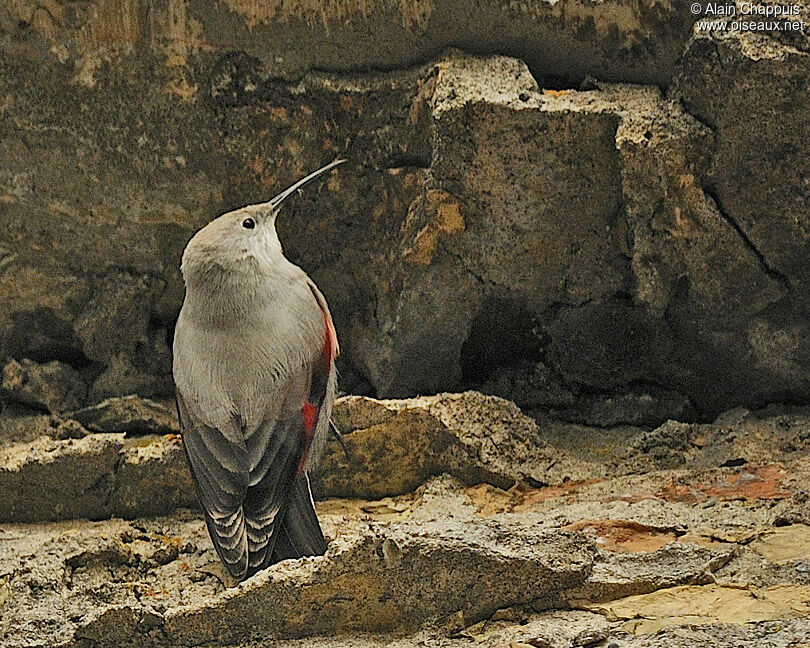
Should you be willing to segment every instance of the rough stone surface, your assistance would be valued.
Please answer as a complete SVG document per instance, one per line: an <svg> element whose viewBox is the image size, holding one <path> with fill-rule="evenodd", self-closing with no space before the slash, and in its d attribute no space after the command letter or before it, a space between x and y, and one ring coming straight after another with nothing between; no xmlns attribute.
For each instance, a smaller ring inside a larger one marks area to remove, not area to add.
<svg viewBox="0 0 810 648"><path fill-rule="evenodd" d="M772 278L803 294L807 291L808 271L804 259L809 247L806 231L807 163L795 145L806 139L810 128L810 116L789 90L802 84L810 72L810 57L805 44L801 48L758 33L731 33L725 37L697 32L686 50L679 75L677 93L694 114L714 129L716 136L716 149L711 159L710 180L719 204L745 236L752 251L758 253L761 262ZM752 128L756 130L758 145L751 145Z"/></svg>
<svg viewBox="0 0 810 648"><path fill-rule="evenodd" d="M198 512L182 508L162 517L145 517L194 503L180 444L172 437L95 432L76 439L54 439L62 418L22 411L3 414L0 490L4 493L3 519L41 520L0 524L0 643L11 648L52 647L209 645L216 648L438 646L579 648L592 645L643 646L797 646L807 636L810 599L810 501L806 489L810 473L807 446L810 416L804 408L732 409L710 425L669 422L652 431L631 428L599 429L561 422L537 425L504 400L468 392L393 402L354 397L340 400L335 414L362 463L374 454L385 426L397 443L383 449L378 482L389 485L393 469L424 460L412 446L396 455L410 428L414 437L446 438L448 471L462 477L458 465L477 466L466 483L454 476L425 477L412 492L376 499L371 472L358 481L327 452L323 469L336 486L340 475L362 496L316 502L330 548L325 556L281 563L236 586L224 575ZM523 452L532 437L539 448L575 464L600 467L588 477L540 485L530 479L533 458ZM517 483L504 490L496 479L473 484L478 474ZM88 515L115 519L46 521Z"/></svg>
<svg viewBox="0 0 810 648"><path fill-rule="evenodd" d="M484 484L503 489L519 489L526 485L547 488L549 492L601 492L602 480L609 475L671 470L650 488L664 497L688 505L732 500L742 494L776 500L793 497L793 505L781 514L784 525L810 519L810 504L790 486L792 478L781 462L801 456L807 444L810 416L801 408L773 408L758 412L730 411L711 424L688 424L671 421L651 431L626 426L607 430L546 419L537 424L504 399L471 392L413 399L381 401L363 397L338 398L334 411L336 424L342 429L348 457L336 439L330 439L311 476L315 498L348 497L370 500L406 494L436 475L448 474L468 485ZM0 469L0 481L10 494L0 504L0 520L47 520L82 516L97 519L112 514L129 518L171 511L178 506L195 504L195 492L186 468L180 438L147 433L158 424L175 425L163 406L135 399L119 399L100 409L107 418L74 420L20 412L0 417L0 451L5 460ZM90 433L94 421L106 420L105 433ZM637 522L656 526L659 521L644 519ZM636 497L632 488L623 495Z"/></svg>
<svg viewBox="0 0 810 648"><path fill-rule="evenodd" d="M227 591L206 569L215 555L207 543L202 522L183 517L142 522L64 523L27 527L3 527L3 583L10 595L3 606L5 646L29 646L38 621L57 623L49 645L62 645L74 637L91 639L102 645L149 645L150 641L177 646L213 642L221 645L261 637L417 628L427 621L443 621L463 627L487 617L506 605L531 601L581 582L589 571L593 554L586 539L563 533L547 534L537 528L483 520L406 523L391 525L345 524L326 557L283 563ZM71 591L67 619L51 606L65 591ZM88 610L100 586L106 591L104 605ZM29 605L31 587L44 593L33 606ZM26 545L36 545L35 556L17 553Z"/></svg>
<svg viewBox="0 0 810 648"><path fill-rule="evenodd" d="M2 392L6 398L30 406L52 412L59 412L75 409L83 403L87 388L79 373L65 363L54 361L43 364L38 364L27 359L19 361L12 360L3 367Z"/></svg>
<svg viewBox="0 0 810 648"><path fill-rule="evenodd" d="M543 94L524 66L506 58L479 59L457 56L437 68L432 100L433 140L431 179L425 193L412 204L404 228L404 263L396 274L404 282L395 294L379 295L372 326L387 333L361 362L381 394L434 390L476 376L485 368L540 354L541 344L533 333L532 318L554 304L604 299L626 288L627 269L611 233L620 195L617 160L612 139L616 117L601 112L579 113L557 106L554 98ZM573 155L561 154L573 150L597 178L579 172ZM600 195L591 202L580 198L594 191ZM561 216L562 209L570 209L570 216Z"/></svg>
<svg viewBox="0 0 810 648"><path fill-rule="evenodd" d="M521 614L520 609L510 608L500 611L487 620L469 627L458 633L456 643L460 644L464 639L473 639L477 645L488 646L531 646L543 648L573 648L583 646L598 645L609 637L609 625L603 617L582 611L558 611L535 615Z"/></svg>
<svg viewBox="0 0 810 648"><path fill-rule="evenodd" d="M280 566L225 594L214 606L206 603L201 609L182 609L166 617L166 632L178 644L192 645L214 640L225 642L272 634L289 636L334 633L338 631L414 629L425 623L457 614L464 624L485 618L506 604L525 603L554 594L581 581L590 569L591 557L586 543L562 534L537 534L537 530L477 522L460 523L452 522L405 524L382 531L373 527L351 542L335 541L326 561L303 561L295 568Z"/></svg>
<svg viewBox="0 0 810 648"><path fill-rule="evenodd" d="M197 501L180 442L156 435L127 438L122 434L89 434L79 439L41 436L30 442L0 447L0 491L5 495L0 501L0 519L22 521L53 520L85 517L98 520L113 515L129 517L162 513L180 506L195 506Z"/></svg>
<svg viewBox="0 0 810 648"><path fill-rule="evenodd" d="M431 476L448 473L468 484L484 482L506 488L523 481L534 483L559 483L566 479L585 479L603 474L599 465L573 458L551 447L541 446L536 423L508 401L474 392L448 394L397 401L377 401L363 397L350 397L336 401L334 420L343 433L348 454L334 441L328 444L320 465L313 473L313 489L318 497L353 497L376 498L405 493L415 488Z"/></svg>
<svg viewBox="0 0 810 648"><path fill-rule="evenodd" d="M805 620L788 620L784 621L743 625L731 624L710 624L664 629L655 634L641 637L619 638L616 644L619 648L631 647L636 648L688 648L692 646L703 646L715 648L737 648L741 646L753 648L785 648L805 641L810 634L810 624Z"/></svg>
<svg viewBox="0 0 810 648"><path fill-rule="evenodd" d="M714 581L712 574L729 561L734 554L734 547L697 547L674 542L650 553L608 553L606 560L599 562L583 586L567 594L570 605L575 606L583 601L594 603L613 600L627 596L643 594L682 584L703 584ZM643 527L627 525L629 538L640 537ZM628 551L641 550L641 545L629 545ZM666 539L666 533L657 532Z"/></svg>
<svg viewBox="0 0 810 648"><path fill-rule="evenodd" d="M99 432L124 432L136 434L141 433L168 434L179 431L176 412L163 404L132 395L124 397L107 399L98 404L69 413L68 415L89 429Z"/></svg>
<svg viewBox="0 0 810 648"><path fill-rule="evenodd" d="M5 446L32 441L42 436L46 436L56 439L81 438L90 433L77 422L71 419L62 418L61 416L44 414L15 404L6 407L0 417L0 446Z"/></svg>
<svg viewBox="0 0 810 648"><path fill-rule="evenodd" d="M409 493L432 477L447 473L470 485L486 482L506 489L519 482L558 483L604 475L604 469L593 462L573 458L552 447L539 445L537 425L508 401L472 392L401 401L378 401L357 396L337 400L334 419L343 430L349 457L335 440L331 440L313 472L313 490L316 498L343 497L374 499ZM163 405L135 397L109 400L71 414L76 420L19 416L0 445L4 460L0 467L0 482L10 494L0 505L0 520L39 520L87 517L95 520L112 514L128 518L165 512L195 502L195 493L186 466L180 439L159 434L177 430L175 419ZM82 481L74 480L74 472L80 472ZM31 438L19 431L27 427Z"/></svg>
<svg viewBox="0 0 810 648"><path fill-rule="evenodd" d="M690 622L696 625L704 625L714 620L732 624L742 616L754 622L803 616L807 615L810 589L799 586L783 586L750 591L737 587L725 587L711 584L698 587L683 587L663 589L649 595L629 597L617 600L605 606L595 605L590 608L600 610L612 620L627 620L624 627L633 634L650 634L664 627L682 625Z"/></svg>
<svg viewBox="0 0 810 648"><path fill-rule="evenodd" d="M595 5L581 0L523 3L488 0L476 4L475 11L459 0L366 3L350 1L333 4L313 0L291 6L277 0L215 2L207 0L176 4L169 2L157 4L148 17L139 12L137 2L114 3L96 0L88 7L61 6L45 13L35 2L14 2L4 15L9 28L38 31L56 51L54 56L71 57L76 76L86 83L93 83L102 57L124 57L148 48L156 60L174 73L170 90L188 99L208 90L216 99L233 102L261 93L255 87L240 93L230 93L227 84L228 60L220 61L219 74L210 80L210 88L204 88L194 76L196 59L211 53L236 52L255 61L253 73L295 79L311 68L338 71L402 68L422 63L452 45L483 53L504 53L528 60L535 74L556 81L577 82L587 76L666 85L695 18L687 8L672 2L641 2L633 4L620 0Z"/></svg>
<svg viewBox="0 0 810 648"><path fill-rule="evenodd" d="M714 130L716 143L704 180L722 217L738 231L760 268L760 279L740 292L740 299L748 300L753 311L740 328L737 342L727 337L725 325L716 335L718 344L725 347L744 346L750 357L750 373L771 376L774 384L772 399L800 397L807 378L802 368L808 352L805 308L808 294L807 254L810 247L807 231L807 161L797 145L810 135L810 112L793 98L791 89L805 84L810 74L810 59L805 38L793 43L774 33L729 33L726 37L697 33L686 49L679 76L677 94L691 112Z"/></svg>

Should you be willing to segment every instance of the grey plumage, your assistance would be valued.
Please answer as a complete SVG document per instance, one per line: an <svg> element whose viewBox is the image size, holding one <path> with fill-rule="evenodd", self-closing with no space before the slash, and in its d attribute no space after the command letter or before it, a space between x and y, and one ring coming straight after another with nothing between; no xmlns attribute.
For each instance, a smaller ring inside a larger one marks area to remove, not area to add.
<svg viewBox="0 0 810 648"><path fill-rule="evenodd" d="M184 251L182 269L187 291L175 331L173 371L176 385L178 410L185 450L211 538L224 564L233 576L241 579L280 559L323 553L327 548L313 506L306 470L328 431L336 380L334 358L339 350L326 300L305 272L284 258L275 228L275 218L283 201L306 182L341 162L337 161L312 174L267 203L245 207L215 219L193 237Z"/></svg>

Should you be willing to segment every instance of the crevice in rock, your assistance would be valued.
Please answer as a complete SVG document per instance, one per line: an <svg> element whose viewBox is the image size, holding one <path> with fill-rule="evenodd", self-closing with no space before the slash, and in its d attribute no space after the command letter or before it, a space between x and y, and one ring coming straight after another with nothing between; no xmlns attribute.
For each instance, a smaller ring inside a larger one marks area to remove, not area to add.
<svg viewBox="0 0 810 648"><path fill-rule="evenodd" d="M431 160L417 155L407 156L409 155L397 155L386 160L384 170L389 171L403 169L408 169L429 170L431 166ZM366 164L362 164L361 167L377 171L373 166Z"/></svg>
<svg viewBox="0 0 810 648"><path fill-rule="evenodd" d="M440 240L438 244L438 249L445 254L451 257L456 261L458 265L471 275L480 285L486 285L497 286L497 283L485 278L471 269L461 255L448 249L444 242Z"/></svg>
<svg viewBox="0 0 810 648"><path fill-rule="evenodd" d="M682 97L673 97L680 105L684 113L688 115L705 128L712 132L716 136L718 125L707 120L707 117L697 113L690 105L686 99Z"/></svg>
<svg viewBox="0 0 810 648"><path fill-rule="evenodd" d="M109 482L109 488L105 494L105 498L102 506L103 510L111 512L115 501L118 496L118 492L120 487L118 476L119 472L125 461L124 449L121 448L113 464L111 472L104 475L98 480L108 478Z"/></svg>
<svg viewBox="0 0 810 648"><path fill-rule="evenodd" d="M764 272L786 290L791 290L790 281L788 277L772 267L768 262L765 256L746 233L728 212L724 209L717 192L714 188L706 187L702 187L704 193L714 202L718 212L723 219L733 228L745 245L756 257Z"/></svg>
<svg viewBox="0 0 810 648"><path fill-rule="evenodd" d="M678 420L687 423L710 423L714 418L699 410L690 397L677 389L652 380L645 379L630 382L624 387L611 390L595 388L587 385L565 383L566 387L571 390L578 400L584 397L611 399L620 399L628 397L640 397L645 393L653 398L665 398L669 394L674 394L683 399L687 404L678 414ZM637 419L617 417L611 418L609 423L600 422L594 415L590 414L587 406L579 409L575 405L569 408L550 405L531 409L536 412L542 413L562 421L584 425L591 428L608 430L624 426L644 428L652 430L664 423L670 416L662 414L659 418L651 418L644 422Z"/></svg>

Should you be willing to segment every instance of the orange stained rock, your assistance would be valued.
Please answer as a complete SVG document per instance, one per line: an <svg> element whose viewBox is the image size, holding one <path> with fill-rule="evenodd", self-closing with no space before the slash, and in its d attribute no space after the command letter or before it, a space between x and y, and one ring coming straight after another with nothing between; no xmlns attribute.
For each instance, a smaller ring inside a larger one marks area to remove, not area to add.
<svg viewBox="0 0 810 648"><path fill-rule="evenodd" d="M781 499L791 495L791 491L782 485L788 474L779 464L768 464L759 466L748 466L732 474L721 473L711 482L700 482L693 484L678 483L674 478L656 495L668 501L693 503L714 498L724 501L750 499Z"/></svg>
<svg viewBox="0 0 810 648"><path fill-rule="evenodd" d="M582 520L568 525L562 528L574 531L583 531L596 537L596 541L599 546L610 551L634 553L641 552L653 552L677 539L673 530L650 526L627 520L596 519L598 520Z"/></svg>

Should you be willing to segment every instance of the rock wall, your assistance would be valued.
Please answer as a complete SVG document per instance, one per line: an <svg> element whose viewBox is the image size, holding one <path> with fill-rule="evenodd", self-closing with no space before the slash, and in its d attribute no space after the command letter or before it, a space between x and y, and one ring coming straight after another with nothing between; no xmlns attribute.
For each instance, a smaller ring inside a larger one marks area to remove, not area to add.
<svg viewBox="0 0 810 648"><path fill-rule="evenodd" d="M137 0L72 3L14 0L0 9L0 357L15 359L3 378L6 397L32 404L17 371L57 372L74 402L67 408L55 394L33 404L56 411L131 393L152 397L170 395L170 339L183 294L178 268L182 248L196 229L223 211L266 199L308 171L341 155L351 161L286 206L278 226L287 254L311 274L331 303L343 347L343 390L389 397L474 386L571 421L601 425L706 418L731 405L810 400L808 308L808 166L810 57L807 38L768 33L709 33L696 30L688 5L663 0L526 2L438 0L281 3L276 0Z"/></svg>

